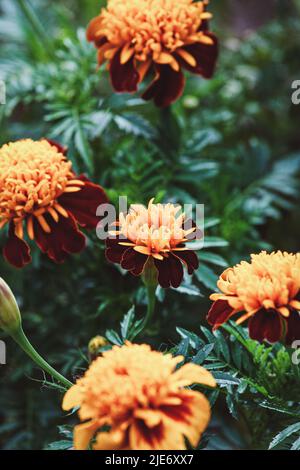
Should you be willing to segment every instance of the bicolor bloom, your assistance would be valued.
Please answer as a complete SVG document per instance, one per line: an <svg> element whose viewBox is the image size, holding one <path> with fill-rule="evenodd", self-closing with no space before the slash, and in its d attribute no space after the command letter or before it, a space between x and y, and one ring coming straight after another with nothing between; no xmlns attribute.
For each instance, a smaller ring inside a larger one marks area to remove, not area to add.
<svg viewBox="0 0 300 470"><path fill-rule="evenodd" d="M236 314L244 312L237 321L238 325L249 319L249 333L251 338L261 342L265 339L272 343L283 340L288 344L300 339L300 254L291 254L278 251L270 254L263 252L257 255L252 255L250 263L243 261L235 267L227 269L220 277L217 285L222 293L212 294L211 299L214 303L208 315L208 321L216 329Z"/></svg>
<svg viewBox="0 0 300 470"><path fill-rule="evenodd" d="M55 143L45 139L38 141L26 139L4 145L0 149L0 229L8 225L8 239L4 247L3 253L6 260L15 267L22 268L31 261L30 249L26 239L34 240L43 253L47 254L50 259L58 263L64 262L68 254L80 253L85 248L85 237L79 229L79 225L88 229L95 228L100 221L96 214L96 210L99 205L107 202L107 198L103 189L99 186L92 183L83 176L78 176L73 172L71 163L65 156L66 149Z"/></svg>
<svg viewBox="0 0 300 470"><path fill-rule="evenodd" d="M172 204L153 204L153 198L147 208L142 205L132 205L128 214L121 213L119 221L115 223L119 230L110 232L106 242L107 247L106 256L109 261L120 264L123 269L130 271L133 275L138 276L142 274L148 261L152 258L158 274L158 282L164 288L172 287L177 288L181 284L184 272L182 265L186 266L190 275L199 267L198 257L195 252L186 247L185 243L198 237L198 231L194 223L190 220L186 220L185 214L181 212L181 206L176 206Z"/></svg>
<svg viewBox="0 0 300 470"><path fill-rule="evenodd" d="M173 357L169 354L153 351L149 346L128 343L121 347L115 346L93 362L87 372L66 394L63 401L63 409L67 411L79 406L79 417L84 423L77 426L74 432L74 443L76 450L85 450L94 439L93 450L185 450L185 436L195 448L210 419L210 404L201 392L184 388L192 384L201 384L213 388L217 384L209 371L195 364L187 364L176 370L177 366L183 360L182 356Z"/></svg>
<svg viewBox="0 0 300 470"><path fill-rule="evenodd" d="M87 39L94 43L98 50L98 61L99 65L107 61L113 88L117 92L136 92L140 83L149 75L153 77L150 85L143 95L143 99L148 100L154 99L155 104L160 107L168 106L180 97L184 89L185 81L182 68L209 79L213 75L218 54L218 43L216 37L208 31L208 20L213 16L205 10L208 1L178 0L108 0L108 6L102 9L100 15L92 20L87 31Z"/></svg>

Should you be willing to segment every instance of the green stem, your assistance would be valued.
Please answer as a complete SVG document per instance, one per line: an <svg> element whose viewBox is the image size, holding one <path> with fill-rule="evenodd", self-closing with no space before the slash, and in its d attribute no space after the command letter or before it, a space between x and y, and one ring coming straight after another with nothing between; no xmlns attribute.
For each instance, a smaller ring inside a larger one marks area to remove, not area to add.
<svg viewBox="0 0 300 470"><path fill-rule="evenodd" d="M147 294L148 302L147 313L144 320L143 325L143 330L148 326L153 316L155 307L156 299L156 292L157 286L155 285L148 285L147 288Z"/></svg>
<svg viewBox="0 0 300 470"><path fill-rule="evenodd" d="M51 58L55 58L54 48L52 43L49 39L48 35L46 34L44 26L41 23L38 17L30 4L28 0L17 0L17 2L24 15L27 19L30 24L38 37L39 41L42 41L46 50L48 54Z"/></svg>
<svg viewBox="0 0 300 470"><path fill-rule="evenodd" d="M21 328L11 335L16 342L23 350L38 366L55 379L59 382L63 384L68 390L73 384L62 375L49 365L38 353L33 347L26 336L22 328Z"/></svg>

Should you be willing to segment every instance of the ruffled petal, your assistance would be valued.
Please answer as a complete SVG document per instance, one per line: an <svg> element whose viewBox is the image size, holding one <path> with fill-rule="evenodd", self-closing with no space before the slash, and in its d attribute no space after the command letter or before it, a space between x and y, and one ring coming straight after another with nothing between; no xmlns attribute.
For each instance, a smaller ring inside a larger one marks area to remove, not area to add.
<svg viewBox="0 0 300 470"><path fill-rule="evenodd" d="M209 38L213 40L213 45L209 45L202 43L196 43L182 47L182 49L186 51L194 57L196 61L196 66L194 67L190 65L185 61L181 59L178 59L183 67L193 73L199 74L205 78L209 79L213 76L215 69L218 57L219 52L218 41L215 35L207 32L206 34Z"/></svg>
<svg viewBox="0 0 300 470"><path fill-rule="evenodd" d="M84 177L80 176L78 179L85 182L85 186L80 191L73 193L64 193L58 200L59 204L72 214L77 222L82 226L88 229L96 228L100 220L99 216L96 215L97 209L100 205L108 203L108 199L103 188L102 187L91 182Z"/></svg>
<svg viewBox="0 0 300 470"><path fill-rule="evenodd" d="M76 254L81 252L85 248L86 240L84 235L79 231L76 223L72 215L70 213L68 218L60 217L57 223L48 215L46 213L45 218L47 223L51 229L51 233L46 233L41 227L39 223L35 218L34 223L34 229L35 241L43 253L47 254L49 258L58 263L63 263L69 254Z"/></svg>
<svg viewBox="0 0 300 470"><path fill-rule="evenodd" d="M119 242L119 238L117 237L115 238L107 238L106 243L106 250L105 254L108 261L113 263L120 264L123 256L126 251L128 250L128 246L120 245ZM126 240L123 241L126 242Z"/></svg>
<svg viewBox="0 0 300 470"><path fill-rule="evenodd" d="M158 271L158 281L162 288L167 288L171 287L178 288L182 282L183 276L183 267L181 261L177 257L170 253L168 257L164 258L161 262L161 260L154 259L155 265Z"/></svg>
<svg viewBox="0 0 300 470"><path fill-rule="evenodd" d="M49 139L45 139L50 145L56 147L58 151L64 155L66 155L69 147L63 146L57 142L53 140Z"/></svg>
<svg viewBox="0 0 300 470"><path fill-rule="evenodd" d="M156 65L156 76L154 80L150 85L143 95L142 98L147 101L153 99L156 106L161 107L166 107L170 105L179 98L182 94L184 89L185 81L184 74L180 71L176 72L168 65Z"/></svg>
<svg viewBox="0 0 300 470"><path fill-rule="evenodd" d="M199 261L198 257L196 253L190 250L186 250L188 251L176 251L174 254L183 261L183 263L187 266L188 272L192 276L193 272L199 268Z"/></svg>
<svg viewBox="0 0 300 470"><path fill-rule="evenodd" d="M31 262L30 248L26 242L15 235L15 230L14 225L15 224L11 223L9 228L8 239L3 249L3 255L7 262L17 268L22 268Z"/></svg>
<svg viewBox="0 0 300 470"><path fill-rule="evenodd" d="M73 409L81 404L82 392L82 388L78 385L74 385L68 390L64 396L63 402L62 404L62 408L64 411L68 411Z"/></svg>
<svg viewBox="0 0 300 470"><path fill-rule="evenodd" d="M279 313L273 310L269 310L261 309L249 320L249 334L252 340L256 340L260 342L264 341L265 339L271 343L275 343L281 339L283 331L283 327L281 321L281 317Z"/></svg>
<svg viewBox="0 0 300 470"><path fill-rule="evenodd" d="M125 450L129 447L126 444L126 432L119 430L113 430L111 431L98 433L97 437L96 442L93 447L94 450Z"/></svg>
<svg viewBox="0 0 300 470"><path fill-rule="evenodd" d="M194 384L200 384L205 385L211 387L216 387L216 382L214 378L210 372L206 369L196 364L189 363L184 365L179 369L172 375L172 381L179 387L185 387Z"/></svg>
<svg viewBox="0 0 300 470"><path fill-rule="evenodd" d="M236 311L229 305L227 300L216 300L218 301L214 302L208 314L207 319L208 323L214 327L214 329L216 329L220 327L223 323L227 322L230 318Z"/></svg>
<svg viewBox="0 0 300 470"><path fill-rule="evenodd" d="M200 440L202 434L206 428L210 420L211 412L209 403L205 396L201 393L189 390L182 390L178 395L182 401L181 405L175 406L163 406L160 408L170 422L174 433L179 433L185 436L189 441L193 447L197 446Z"/></svg>
<svg viewBox="0 0 300 470"><path fill-rule="evenodd" d="M126 270L130 271L133 275L137 276L141 275L144 269L146 263L148 259L148 256L141 254L137 252L132 248L128 248L124 253L122 257L121 263L121 267Z"/></svg>
<svg viewBox="0 0 300 470"><path fill-rule="evenodd" d="M299 340L300 340L300 314L298 311L294 310L290 313L290 315L286 320L287 328L286 343L287 345L291 345L294 341Z"/></svg>
<svg viewBox="0 0 300 470"><path fill-rule="evenodd" d="M126 92L131 93L137 91L139 80L139 74L134 64L134 59L132 58L127 62L125 64L121 64L120 58L122 49L120 49L113 57L110 63L110 75L113 88L117 92Z"/></svg>
<svg viewBox="0 0 300 470"><path fill-rule="evenodd" d="M94 436L99 426L97 422L96 422L91 421L86 423L82 424L76 426L74 430L74 446L76 450L87 450L88 447L91 440Z"/></svg>

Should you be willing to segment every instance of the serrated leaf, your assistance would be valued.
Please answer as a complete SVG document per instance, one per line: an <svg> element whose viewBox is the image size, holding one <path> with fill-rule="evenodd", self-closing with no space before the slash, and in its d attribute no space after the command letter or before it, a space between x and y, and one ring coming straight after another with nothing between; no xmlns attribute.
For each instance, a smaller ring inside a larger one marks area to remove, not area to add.
<svg viewBox="0 0 300 470"><path fill-rule="evenodd" d="M133 306L124 317L120 325L121 327L121 333L123 340L124 340L128 339L131 327L132 327L135 319L135 307Z"/></svg>
<svg viewBox="0 0 300 470"><path fill-rule="evenodd" d="M194 349L198 349L203 343L203 342L195 333L188 331L183 328L177 327L176 330L183 339L188 338L190 346Z"/></svg>
<svg viewBox="0 0 300 470"><path fill-rule="evenodd" d="M105 336L109 342L115 345L119 345L120 346L124 344L118 333L113 330L107 330L105 334Z"/></svg>
<svg viewBox="0 0 300 470"><path fill-rule="evenodd" d="M214 372L213 375L219 385L225 385L223 386L234 385L239 385L240 383L240 379L234 377L228 373L220 372Z"/></svg>
<svg viewBox="0 0 300 470"><path fill-rule="evenodd" d="M206 359L215 347L215 344L206 344L202 349L198 351L196 355L193 357L192 362L199 365L203 364Z"/></svg>
<svg viewBox="0 0 300 470"><path fill-rule="evenodd" d="M291 425L286 428L274 437L270 444L269 449L271 449L275 447L282 442L287 438L292 435L292 434L300 431L300 422Z"/></svg>

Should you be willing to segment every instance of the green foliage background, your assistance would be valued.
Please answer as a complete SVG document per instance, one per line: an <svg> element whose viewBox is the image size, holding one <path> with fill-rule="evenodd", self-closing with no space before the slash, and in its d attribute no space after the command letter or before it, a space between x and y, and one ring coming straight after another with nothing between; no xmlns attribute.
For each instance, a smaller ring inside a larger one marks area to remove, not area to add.
<svg viewBox="0 0 300 470"><path fill-rule="evenodd" d="M220 38L221 56L215 77L210 82L188 75L185 93L169 114L133 96L113 95L105 70L96 71L96 50L85 41L85 26L105 2L98 0L51 2L47 0L32 0L31 5L43 27L36 31L21 7L28 2L17 0L0 0L0 76L7 84L7 104L0 107L1 130L0 144L22 138L47 136L67 145L75 168L106 188L111 201L117 205L119 195L127 195L130 202L146 203L155 195L156 201L206 204L206 246L200 253L200 267L193 279L187 279L181 289L157 293L159 299L154 322L145 339L158 348L179 348L191 359L214 339L205 337L186 341L187 330L200 334L200 325L206 326L205 318L209 305L208 296L215 288L217 277L225 268L263 249L299 250L300 107L291 103L291 82L300 78L299 1L273 1L274 12L258 30L255 20L241 36L239 25L260 2L244 1L244 10L237 17L234 1L211 2L215 17L212 27ZM87 250L79 256L72 257L63 266L55 266L33 248L34 258L32 265L21 271L16 271L0 260L0 274L13 288L21 307L25 329L33 343L51 363L69 377L77 376L88 364L87 344L92 337L109 329L119 330L119 322L134 303L139 318L145 310L145 293L139 281L105 261L103 243L90 233ZM289 378L291 365L286 350L260 350L245 338L251 364L244 369L243 376L259 385L259 391L248 382L250 398L242 388L240 375L243 368L239 363L231 364L237 353L228 352L200 353L201 362L209 358L211 363L226 362L216 368L238 380L239 392L234 387L238 383L223 383L224 389L214 409L214 419L208 432L210 448L268 447L272 437L286 426L295 426L283 435L286 446L291 435L299 435L299 402L285 415L281 408L292 398L282 393L289 383L295 386L295 378ZM43 385L44 377L12 342L7 338L8 365L0 368L0 446L4 449L40 449L58 438L57 425L71 424L60 408L61 396L58 390ZM257 423L253 414L263 399L262 386L267 391L266 403ZM267 400L274 395L281 412L270 411L275 405ZM235 420L241 407L245 415L245 422ZM0 241L3 245L4 236L1 232Z"/></svg>

